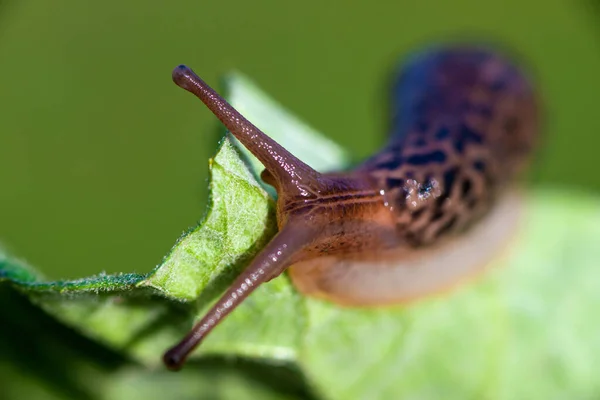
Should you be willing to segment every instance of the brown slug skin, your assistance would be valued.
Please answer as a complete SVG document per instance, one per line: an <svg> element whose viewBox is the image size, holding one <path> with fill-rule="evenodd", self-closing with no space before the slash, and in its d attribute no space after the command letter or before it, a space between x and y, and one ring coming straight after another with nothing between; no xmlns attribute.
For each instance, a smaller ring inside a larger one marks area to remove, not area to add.
<svg viewBox="0 0 600 400"><path fill-rule="evenodd" d="M182 65L174 70L173 79L178 85L199 97L224 124L233 135L264 164L263 180L277 189L277 216L279 232L239 277L184 340L165 354L164 361L172 370L181 367L188 355L215 326L259 285L275 277L288 268L295 286L305 294L352 306L379 306L399 303L439 291L478 271L496 255L513 233L521 208L514 187L515 178L530 157L536 141L538 116L535 96L529 82L520 70L500 55L484 48L457 45L430 49L417 54L404 66L393 89L392 130L389 141L383 149L352 171L321 174L299 160L259 130L236 111L188 68Z"/></svg>

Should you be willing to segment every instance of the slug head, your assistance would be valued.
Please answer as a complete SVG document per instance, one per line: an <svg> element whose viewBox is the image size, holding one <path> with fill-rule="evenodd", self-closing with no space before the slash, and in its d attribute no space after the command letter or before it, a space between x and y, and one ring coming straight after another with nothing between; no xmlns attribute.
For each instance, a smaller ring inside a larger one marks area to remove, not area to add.
<svg viewBox="0 0 600 400"><path fill-rule="evenodd" d="M234 282L226 292L180 343L164 354L164 362L171 370L180 368L189 354L217 324L261 284L275 277L295 263L317 257L324 253L333 254L340 252L359 251L364 246L372 247L382 243L382 238L390 237L388 230L393 228L393 224L385 224L390 219L388 210L384 207L381 194L373 188L368 177L355 174L321 174L304 163L262 132L239 113L190 69L182 65L173 70L173 80L177 85L198 97L226 127L265 167L261 176L265 182L275 187L278 195L277 204L277 217L279 232ZM383 222L374 224L379 219Z"/></svg>

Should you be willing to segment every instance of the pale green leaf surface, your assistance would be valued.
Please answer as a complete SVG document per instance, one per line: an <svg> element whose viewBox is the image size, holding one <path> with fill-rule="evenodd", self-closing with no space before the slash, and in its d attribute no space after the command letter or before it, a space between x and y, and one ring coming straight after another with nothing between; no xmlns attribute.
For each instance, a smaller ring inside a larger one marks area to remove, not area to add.
<svg viewBox="0 0 600 400"><path fill-rule="evenodd" d="M191 369L183 370L177 374L154 371L149 372L138 369L127 369L114 375L112 383L103 398L107 400L132 400L165 399L191 400L199 398L199 392L205 398L210 398L244 400L288 400L295 399L299 397L276 392L267 386L236 373L234 368L225 368L218 366L214 368Z"/></svg>
<svg viewBox="0 0 600 400"><path fill-rule="evenodd" d="M600 201L581 196L539 191L530 196L528 202L529 213L518 241L505 261L496 264L480 278L445 295L389 310L361 311L338 308L322 302L307 300L309 326L301 354L301 365L322 392L332 399L359 399L382 398L454 399L475 398L502 399L592 398L600 392L600 382L597 378L597 360L600 355L600 320L596 317L600 304L600 246Z"/></svg>

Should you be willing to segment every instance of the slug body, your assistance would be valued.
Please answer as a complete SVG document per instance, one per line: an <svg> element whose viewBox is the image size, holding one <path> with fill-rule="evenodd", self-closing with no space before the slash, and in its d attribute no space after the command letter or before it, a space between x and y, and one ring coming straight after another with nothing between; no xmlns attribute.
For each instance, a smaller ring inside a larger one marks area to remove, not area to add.
<svg viewBox="0 0 600 400"><path fill-rule="evenodd" d="M164 354L164 362L176 370L211 329L259 285L275 277L288 268L295 286L303 293L351 306L376 306L394 304L441 290L481 269L500 250L513 232L519 213L519 203L513 187L514 179L526 163L535 145L538 119L535 97L527 79L516 67L496 53L477 47L450 46L426 51L417 55L405 66L393 89L392 126L389 142L382 150L352 171L322 174L300 161L245 119L188 68L181 65L173 71L173 79L180 86L198 96L225 125L233 135L266 166L261 178L277 190L277 216L279 232L183 341Z"/></svg>

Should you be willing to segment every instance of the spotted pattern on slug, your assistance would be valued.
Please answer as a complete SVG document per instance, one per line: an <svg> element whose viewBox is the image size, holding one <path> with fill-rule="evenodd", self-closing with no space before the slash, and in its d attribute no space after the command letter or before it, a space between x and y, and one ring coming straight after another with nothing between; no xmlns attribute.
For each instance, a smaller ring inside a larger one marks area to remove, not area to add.
<svg viewBox="0 0 600 400"><path fill-rule="evenodd" d="M461 231L478 219L492 206L498 191L520 168L534 145L535 110L531 106L531 91L527 81L514 67L496 54L485 50L466 48L462 51L425 52L413 58L397 81L391 140L382 151L364 163L359 169L368 173L382 190L396 219L398 233L412 246L427 245L447 234ZM438 187L437 192L430 196L415 195L415 190L425 192L431 185Z"/></svg>

